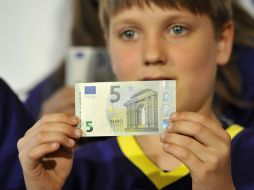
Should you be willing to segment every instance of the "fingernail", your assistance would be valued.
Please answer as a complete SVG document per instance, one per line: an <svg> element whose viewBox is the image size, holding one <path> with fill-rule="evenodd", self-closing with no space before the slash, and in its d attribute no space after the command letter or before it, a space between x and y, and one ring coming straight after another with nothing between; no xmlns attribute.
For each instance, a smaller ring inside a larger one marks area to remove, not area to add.
<svg viewBox="0 0 254 190"><path fill-rule="evenodd" d="M75 122L75 124L79 122L79 119L75 116L74 115L71 119L74 124Z"/></svg>
<svg viewBox="0 0 254 190"><path fill-rule="evenodd" d="M58 147L58 143L55 142L50 145L54 148L57 148Z"/></svg>
<svg viewBox="0 0 254 190"><path fill-rule="evenodd" d="M165 133L161 135L161 140L163 141L165 139L166 135Z"/></svg>
<svg viewBox="0 0 254 190"><path fill-rule="evenodd" d="M170 117L171 119L172 120L176 120L177 116L176 112L175 114L174 112L173 115L172 113Z"/></svg>
<svg viewBox="0 0 254 190"><path fill-rule="evenodd" d="M171 122L169 122L168 125L167 130L169 130L173 127L173 123Z"/></svg>
<svg viewBox="0 0 254 190"><path fill-rule="evenodd" d="M74 134L75 132L76 137L81 137L82 135L82 131L79 129L75 129Z"/></svg>

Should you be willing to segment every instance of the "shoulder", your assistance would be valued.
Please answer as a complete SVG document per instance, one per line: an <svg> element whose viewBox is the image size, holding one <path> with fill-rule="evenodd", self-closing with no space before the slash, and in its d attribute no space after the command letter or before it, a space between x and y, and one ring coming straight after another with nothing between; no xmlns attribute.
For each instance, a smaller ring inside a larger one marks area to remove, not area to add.
<svg viewBox="0 0 254 190"><path fill-rule="evenodd" d="M23 180L23 176L19 161L18 159L17 142L25 133L30 126L33 126L34 120L30 114L25 108L21 101L20 101L18 97L6 83L0 78L0 137L1 141L0 152L0 163L1 167L0 172L0 179L6 178L1 181L1 189L25 189L20 187L24 185Z"/></svg>
<svg viewBox="0 0 254 190"><path fill-rule="evenodd" d="M254 56L254 48L252 47L240 45L235 45L234 47L233 54L235 57L237 69L239 70L239 73L242 80L244 92L244 94L249 93L253 94L252 82L254 77L253 76L254 66L253 62ZM246 91L247 89L247 93Z"/></svg>
<svg viewBox="0 0 254 190"><path fill-rule="evenodd" d="M252 128L243 128L243 129L240 133L236 135L234 139L232 141L232 145L233 151L240 151L239 148L242 147L243 149L243 150L248 147L254 147L254 129ZM254 156L254 152L253 150L253 154Z"/></svg>
<svg viewBox="0 0 254 190"><path fill-rule="evenodd" d="M254 174L253 176L254 168L253 162L254 158L254 129L243 129L232 141L232 169L233 179L237 189L241 189L244 187L247 189L254 189Z"/></svg>
<svg viewBox="0 0 254 190"><path fill-rule="evenodd" d="M234 157L235 158L239 158L243 159L246 155L246 157L250 157L254 159L254 151L250 151L253 150L254 150L254 129L252 128L244 128L239 126L238 129L242 128L242 130L239 130L239 131L232 140L232 154Z"/></svg>
<svg viewBox="0 0 254 190"><path fill-rule="evenodd" d="M10 130L11 126L9 125L15 125L17 131L20 128L22 128L22 124L24 124L24 126L28 126L33 124L34 120L30 114L26 109L23 104L13 90L9 87L7 83L6 83L0 78L0 106L0 127L3 128L5 127L6 129ZM2 132L8 132L6 130L2 130ZM15 128L11 129L15 131ZM24 131L27 128L23 128ZM0 139L4 139L6 138L2 138ZM0 134L3 135L2 133Z"/></svg>
<svg viewBox="0 0 254 190"><path fill-rule="evenodd" d="M250 63L251 59L249 59L254 57L254 48L249 46L243 45L234 45L233 50L234 55L238 56L236 57L238 62L239 64L239 62L244 63L242 62L249 63ZM241 66L243 65L238 65Z"/></svg>
<svg viewBox="0 0 254 190"><path fill-rule="evenodd" d="M254 129L252 128L244 128L232 141L232 158L233 162L237 162L237 164L249 164L253 162L254 158ZM244 163L241 162L245 161L244 162ZM254 165L253 168L254 170Z"/></svg>
<svg viewBox="0 0 254 190"><path fill-rule="evenodd" d="M1 101L4 102L3 99L3 97L7 99L12 98L14 97L18 99L17 97L13 92L6 82L2 79L0 77L0 90L1 94L0 92Z"/></svg>

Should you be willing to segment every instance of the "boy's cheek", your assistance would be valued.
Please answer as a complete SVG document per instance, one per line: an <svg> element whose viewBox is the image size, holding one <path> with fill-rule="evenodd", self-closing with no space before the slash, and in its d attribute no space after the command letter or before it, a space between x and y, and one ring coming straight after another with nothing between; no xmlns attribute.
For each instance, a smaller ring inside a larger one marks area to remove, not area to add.
<svg viewBox="0 0 254 190"><path fill-rule="evenodd" d="M116 63L112 64L113 71L115 75L116 75L118 80L123 81L121 80L126 80L130 79L131 72L128 67L125 66L120 63Z"/></svg>
<svg viewBox="0 0 254 190"><path fill-rule="evenodd" d="M133 75L137 69L139 64L140 60L137 59L134 55L130 54L122 53L117 53L119 54L111 58L112 64L112 68L117 77L126 77L126 75Z"/></svg>

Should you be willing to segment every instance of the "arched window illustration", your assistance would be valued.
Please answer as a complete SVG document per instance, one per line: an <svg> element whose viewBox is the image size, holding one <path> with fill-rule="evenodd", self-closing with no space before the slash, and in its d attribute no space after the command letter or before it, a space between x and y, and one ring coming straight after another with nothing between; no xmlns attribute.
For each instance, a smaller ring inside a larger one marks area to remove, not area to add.
<svg viewBox="0 0 254 190"><path fill-rule="evenodd" d="M158 94L156 91L149 89L144 89L139 92L134 94L124 105L127 109L127 131L133 129L146 132L151 131L157 131L158 129Z"/></svg>

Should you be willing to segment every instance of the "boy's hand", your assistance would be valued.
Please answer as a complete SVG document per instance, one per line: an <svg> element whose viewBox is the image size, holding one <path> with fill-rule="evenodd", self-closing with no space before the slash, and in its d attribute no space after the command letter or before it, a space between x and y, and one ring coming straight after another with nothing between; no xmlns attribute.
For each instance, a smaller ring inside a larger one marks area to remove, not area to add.
<svg viewBox="0 0 254 190"><path fill-rule="evenodd" d="M52 114L50 115L46 115L40 120L30 129L26 133L24 137L19 140L17 145L19 153L19 157L23 171L25 182L28 189L61 189L65 181L71 170L72 165L73 161L73 153L75 145L75 139L81 137L81 130L75 127L79 122L79 118L65 114Z"/></svg>
<svg viewBox="0 0 254 190"><path fill-rule="evenodd" d="M74 115L75 113L75 101L74 103L75 97L75 93L73 88L68 86L64 86L66 87L63 87L57 91L43 103L41 111L41 115L52 113L65 113Z"/></svg>
<svg viewBox="0 0 254 190"><path fill-rule="evenodd" d="M221 124L209 118L196 113L184 112L180 112L172 115L171 119L172 123L172 127L169 127L165 133L161 136L161 140L164 144L163 147L164 151L172 155L186 165L190 171L192 179L192 189L195 190L233 190L234 187L231 175L231 141L230 137L221 126Z"/></svg>

